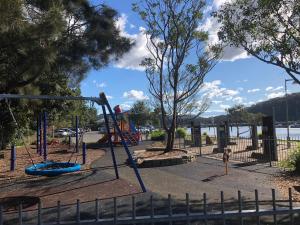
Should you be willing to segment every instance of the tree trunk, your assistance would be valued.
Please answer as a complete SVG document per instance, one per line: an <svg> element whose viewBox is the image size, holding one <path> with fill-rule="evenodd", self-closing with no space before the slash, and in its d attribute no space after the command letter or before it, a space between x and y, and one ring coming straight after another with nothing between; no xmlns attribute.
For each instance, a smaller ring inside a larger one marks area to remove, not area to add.
<svg viewBox="0 0 300 225"><path fill-rule="evenodd" d="M175 129L174 129L175 127L172 128L171 127L167 133L167 141L166 145L165 152L169 152L172 151L174 143L175 135Z"/></svg>

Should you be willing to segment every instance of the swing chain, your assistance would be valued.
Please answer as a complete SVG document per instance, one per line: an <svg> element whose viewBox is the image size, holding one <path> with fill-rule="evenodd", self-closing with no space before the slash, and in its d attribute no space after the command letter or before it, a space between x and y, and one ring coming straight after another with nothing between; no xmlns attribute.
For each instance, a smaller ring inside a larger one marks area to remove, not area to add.
<svg viewBox="0 0 300 225"><path fill-rule="evenodd" d="M23 133L22 133L19 125L16 119L10 106L10 103L6 97L5 100L5 101L8 107L8 109L17 129L23 143L26 151L28 155L33 166L36 168L36 166L29 151L26 143L24 137Z"/></svg>

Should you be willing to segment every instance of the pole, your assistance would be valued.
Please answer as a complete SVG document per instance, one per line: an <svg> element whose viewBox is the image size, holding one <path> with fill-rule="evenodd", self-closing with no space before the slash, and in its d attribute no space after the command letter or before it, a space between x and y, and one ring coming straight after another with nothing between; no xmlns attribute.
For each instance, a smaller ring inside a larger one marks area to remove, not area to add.
<svg viewBox="0 0 300 225"><path fill-rule="evenodd" d="M108 137L108 141L110 148L113 162L116 178L117 179L119 179L118 169L117 167L116 158L115 156L113 144L111 140L111 135L110 131L109 124L106 112L105 106L102 105L102 109L105 121L105 124L107 132Z"/></svg>
<svg viewBox="0 0 300 225"><path fill-rule="evenodd" d="M102 102L104 102L107 107L111 117L114 123L114 125L121 139L122 145L123 145L128 157L129 161L131 164L134 170L135 174L137 178L141 188L143 192L146 192L146 189L143 182L138 170L135 162L133 159L128 147L118 124L114 114L108 102L104 93L101 93L100 96Z"/></svg>
<svg viewBox="0 0 300 225"><path fill-rule="evenodd" d="M40 149L39 151L40 144L39 146L40 142L40 132L39 128L40 130L39 121L39 117L38 115L37 119L36 134L37 132L36 139L36 153L39 153Z"/></svg>
<svg viewBox="0 0 300 225"><path fill-rule="evenodd" d="M287 134L287 148L288 148L292 147L290 145L290 137L289 122L288 116L289 112L288 106L287 93L287 81L291 80L289 79L285 79L285 95L286 111L286 118Z"/></svg>
<svg viewBox="0 0 300 225"><path fill-rule="evenodd" d="M86 144L84 141L82 144L82 163L83 165L86 164Z"/></svg>
<svg viewBox="0 0 300 225"><path fill-rule="evenodd" d="M14 171L15 169L16 154L15 147L13 144L11 147L11 158L10 171Z"/></svg>
<svg viewBox="0 0 300 225"><path fill-rule="evenodd" d="M76 153L80 152L79 151L78 146L78 141L79 143L78 138L78 126L79 120L77 114L75 119L76 121L75 120L76 134Z"/></svg>
<svg viewBox="0 0 300 225"><path fill-rule="evenodd" d="M44 161L47 161L47 113L48 112L44 111L43 116L43 136L44 134L43 141L44 141L43 144L43 153Z"/></svg>
<svg viewBox="0 0 300 225"><path fill-rule="evenodd" d="M43 133L42 130L42 115L43 114L39 113L39 155L41 156L43 151L42 148L43 150L43 146L42 133Z"/></svg>

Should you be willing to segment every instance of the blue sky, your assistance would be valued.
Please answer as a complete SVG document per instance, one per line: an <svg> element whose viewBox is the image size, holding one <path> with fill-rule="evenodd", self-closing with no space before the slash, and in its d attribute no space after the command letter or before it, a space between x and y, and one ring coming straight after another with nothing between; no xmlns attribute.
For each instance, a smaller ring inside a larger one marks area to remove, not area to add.
<svg viewBox="0 0 300 225"><path fill-rule="evenodd" d="M248 56L242 49L228 48L224 50L224 57L206 77L203 90L211 95L212 101L210 108L202 116L218 115L224 113L224 109L239 103L246 105L250 105L271 98L284 95L284 80L289 78L283 70L271 65L268 65ZM119 104L126 110L137 100L145 100L149 98L148 87L148 82L144 72L139 65L141 59L147 56L145 41L145 37L142 31L143 24L136 13L131 10L131 4L136 1L130 0L123 1L119 0L109 0L104 2L118 11L120 17L117 24L123 35L135 40L136 46L118 62L113 62L109 66L98 71L92 70L81 84L82 96L98 96L99 92L104 91L109 98L109 101L113 106ZM210 35L210 42L215 42L217 38L216 34L218 25L216 21L208 15L203 24L199 24L203 29L208 31ZM208 2L207 10L216 9L223 3L229 0L214 0ZM298 87L290 82L288 85L288 92L296 92ZM94 4L100 3L104 1L94 0Z"/></svg>

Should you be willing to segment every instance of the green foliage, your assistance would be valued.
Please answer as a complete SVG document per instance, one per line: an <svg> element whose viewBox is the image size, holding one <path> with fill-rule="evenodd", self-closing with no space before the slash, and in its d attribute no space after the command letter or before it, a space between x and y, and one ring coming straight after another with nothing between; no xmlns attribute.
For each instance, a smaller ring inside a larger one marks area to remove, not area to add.
<svg viewBox="0 0 300 225"><path fill-rule="evenodd" d="M218 34L220 39L224 42L224 45L231 45L244 48L249 54L264 62L283 68L299 85L300 83L298 76L300 75L300 32L299 28L300 24L299 18L300 10L300 1L294 0L280 0L282 1L262 0L253 1L247 0L237 0L224 5L215 15L221 25L220 30Z"/></svg>
<svg viewBox="0 0 300 225"><path fill-rule="evenodd" d="M187 134L187 133L186 129L182 128L178 128L177 127L176 132L179 138L185 138Z"/></svg>
<svg viewBox="0 0 300 225"><path fill-rule="evenodd" d="M228 114L230 122L235 122L237 123L244 122L252 124L256 124L260 122L262 118L263 115L260 113L251 113L242 105L236 105L232 107L227 109L226 110Z"/></svg>
<svg viewBox="0 0 300 225"><path fill-rule="evenodd" d="M155 130L157 131L152 131L150 135L151 136L151 140L156 141L164 141L165 139L166 134L165 132L160 130Z"/></svg>
<svg viewBox="0 0 300 225"><path fill-rule="evenodd" d="M24 1L20 0L2 0L0 6L0 93L8 93L40 95L80 96L79 84L91 68L98 69L107 65L109 61L117 59L125 52L129 50L132 44L129 39L120 36L120 32L115 24L118 12L105 5L92 6L89 0L72 0L68 1L58 0L43 1L39 0ZM25 127L35 129L35 123L38 113L45 110L49 115L49 122L59 126L69 125L67 115L78 115L82 117L83 126L89 126L96 127L96 109L87 107L85 102L60 101L46 100L48 101L12 100L11 107L18 122L22 133ZM4 148L8 143L13 141L19 135L8 111L5 102L0 100L0 148Z"/></svg>
<svg viewBox="0 0 300 225"><path fill-rule="evenodd" d="M203 132L203 136L207 136L207 132Z"/></svg>
<svg viewBox="0 0 300 225"><path fill-rule="evenodd" d="M145 101L138 101L134 103L130 111L129 118L136 126L144 126L148 124L151 120L150 113L150 109L148 105L147 105Z"/></svg>
<svg viewBox="0 0 300 225"><path fill-rule="evenodd" d="M297 173L298 174L300 174L300 146L297 146L299 147L295 150L289 155L287 160L284 160L280 162L280 166L286 169L288 169Z"/></svg>

